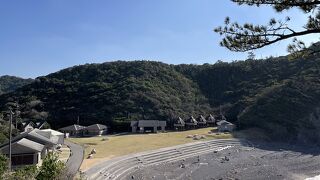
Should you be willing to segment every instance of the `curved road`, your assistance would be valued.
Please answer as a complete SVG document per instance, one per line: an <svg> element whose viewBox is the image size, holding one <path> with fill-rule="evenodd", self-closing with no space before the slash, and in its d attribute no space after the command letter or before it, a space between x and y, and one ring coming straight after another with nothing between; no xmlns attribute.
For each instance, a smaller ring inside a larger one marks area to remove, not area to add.
<svg viewBox="0 0 320 180"><path fill-rule="evenodd" d="M221 151L238 145L249 145L247 141L234 139L222 139L218 140L215 140L192 143L156 150L129 155L117 158L104 162L93 167L85 172L85 174L88 178L93 180L106 179L125 179L126 175L140 167L159 164L165 162L169 162L176 161L191 157L194 157L202 154Z"/></svg>
<svg viewBox="0 0 320 180"><path fill-rule="evenodd" d="M70 175L75 176L79 169L82 163L84 155L84 148L81 146L77 144L73 143L69 141L65 141L65 144L70 148L71 152L71 154L66 164L68 171Z"/></svg>

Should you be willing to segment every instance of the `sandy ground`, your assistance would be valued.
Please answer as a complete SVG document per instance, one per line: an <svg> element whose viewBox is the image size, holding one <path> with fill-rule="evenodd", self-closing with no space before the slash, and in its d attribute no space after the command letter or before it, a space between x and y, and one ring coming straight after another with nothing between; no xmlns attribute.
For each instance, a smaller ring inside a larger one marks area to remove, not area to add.
<svg viewBox="0 0 320 180"><path fill-rule="evenodd" d="M141 167L127 176L126 179L155 179L159 180L178 179L184 180L191 179L197 180L206 179L210 180L219 179L253 179L251 180L268 179L276 180L281 179L304 179L320 175L320 147L315 147L297 146L272 143L260 143L253 148L242 146L235 147L218 152L213 152L208 154L171 163L166 163L155 166Z"/></svg>

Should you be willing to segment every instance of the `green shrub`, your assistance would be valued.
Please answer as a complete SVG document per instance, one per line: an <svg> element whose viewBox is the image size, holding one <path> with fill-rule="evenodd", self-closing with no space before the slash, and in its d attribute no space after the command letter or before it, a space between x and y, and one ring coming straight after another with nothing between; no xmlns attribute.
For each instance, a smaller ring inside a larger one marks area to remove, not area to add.
<svg viewBox="0 0 320 180"><path fill-rule="evenodd" d="M58 159L58 155L54 153L51 152L47 154L47 155L43 161L42 165L40 168L39 173L36 178L38 180L55 180L60 178L65 169L65 164L59 160Z"/></svg>
<svg viewBox="0 0 320 180"><path fill-rule="evenodd" d="M7 170L8 168L8 161L7 157L1 154L0 155L0 179L2 177Z"/></svg>

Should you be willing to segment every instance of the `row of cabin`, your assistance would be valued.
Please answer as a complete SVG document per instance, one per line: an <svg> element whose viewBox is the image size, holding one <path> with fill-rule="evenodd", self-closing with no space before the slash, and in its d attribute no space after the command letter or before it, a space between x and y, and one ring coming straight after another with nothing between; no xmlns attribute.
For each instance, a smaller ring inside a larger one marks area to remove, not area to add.
<svg viewBox="0 0 320 180"><path fill-rule="evenodd" d="M50 124L46 121L25 121L23 122L18 124L17 130L18 129L22 132L29 132L35 129L48 129L50 128Z"/></svg>
<svg viewBox="0 0 320 180"><path fill-rule="evenodd" d="M225 117L226 116L220 115L216 118L212 115L211 114L206 118L202 115L201 114L198 118L194 118L192 115L191 117L185 120L184 120L180 117L175 121L174 126L175 130L184 130L189 129L202 128L210 126L218 126L218 130L221 132L229 131L230 132L234 130L235 129L235 125L227 121Z"/></svg>
<svg viewBox="0 0 320 180"><path fill-rule="evenodd" d="M58 130L64 133L66 138L70 137L71 136L99 136L107 134L107 126L100 124L95 124L88 126L83 126L75 124L74 125L66 126L68 127L61 128Z"/></svg>
<svg viewBox="0 0 320 180"><path fill-rule="evenodd" d="M55 151L59 144L64 144L64 134L54 130L50 129L38 130L40 129L33 129L33 130L21 133L12 139L11 144L12 149L11 154L11 164L14 169L22 167L28 165L35 165L40 166L43 159L49 151ZM5 155L9 156L9 142L0 145L0 152Z"/></svg>

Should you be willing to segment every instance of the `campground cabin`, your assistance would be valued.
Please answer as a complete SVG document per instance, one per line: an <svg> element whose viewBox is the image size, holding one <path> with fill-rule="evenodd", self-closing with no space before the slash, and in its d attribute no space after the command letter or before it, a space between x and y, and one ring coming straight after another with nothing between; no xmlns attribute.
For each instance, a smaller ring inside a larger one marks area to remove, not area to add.
<svg viewBox="0 0 320 180"><path fill-rule="evenodd" d="M212 127L216 125L216 120L214 116L210 114L207 118L207 122L208 126L211 126Z"/></svg>
<svg viewBox="0 0 320 180"><path fill-rule="evenodd" d="M25 121L19 124L18 125L18 129L22 132L28 132L32 131L35 127L35 124L31 121Z"/></svg>
<svg viewBox="0 0 320 180"><path fill-rule="evenodd" d="M164 130L165 132L166 122L167 121L151 120L141 120L137 121L131 121L131 126L133 134L134 133L140 132L138 133L144 133L148 132L157 133L159 130L163 132Z"/></svg>
<svg viewBox="0 0 320 180"><path fill-rule="evenodd" d="M181 117L177 117L179 118L174 122L174 129L177 130L185 130L185 122L184 121Z"/></svg>
<svg viewBox="0 0 320 180"><path fill-rule="evenodd" d="M13 168L18 168L27 165L41 165L42 160L41 159L41 155L44 150L44 145L30 140L25 138L16 141L12 143L12 154L11 163ZM9 154L9 146L8 144L0 148L1 153L8 156Z"/></svg>
<svg viewBox="0 0 320 180"><path fill-rule="evenodd" d="M22 132L29 132L35 129L46 129L50 128L50 124L46 121L38 121L34 122L34 121L33 121L30 120L26 121L19 123L17 128Z"/></svg>
<svg viewBox="0 0 320 180"><path fill-rule="evenodd" d="M204 128L202 127L207 127L207 120L201 115L197 118L198 126L199 127Z"/></svg>
<svg viewBox="0 0 320 180"><path fill-rule="evenodd" d="M186 128L189 129L194 129L198 126L198 122L196 120L193 116L189 116L191 117L185 121Z"/></svg>
<svg viewBox="0 0 320 180"><path fill-rule="evenodd" d="M92 125L91 125L83 129L84 131L84 135L91 136L98 136L105 135L107 132L107 126L100 124L94 124Z"/></svg>
<svg viewBox="0 0 320 180"><path fill-rule="evenodd" d="M75 124L73 125L72 125L62 128L59 129L59 131L64 133L66 138L68 138L70 136L82 136L84 132L84 129L87 127Z"/></svg>
<svg viewBox="0 0 320 180"><path fill-rule="evenodd" d="M235 128L236 126L232 123L225 120L221 120L223 121L220 121L217 123L218 127L218 131L221 132L232 132Z"/></svg>

